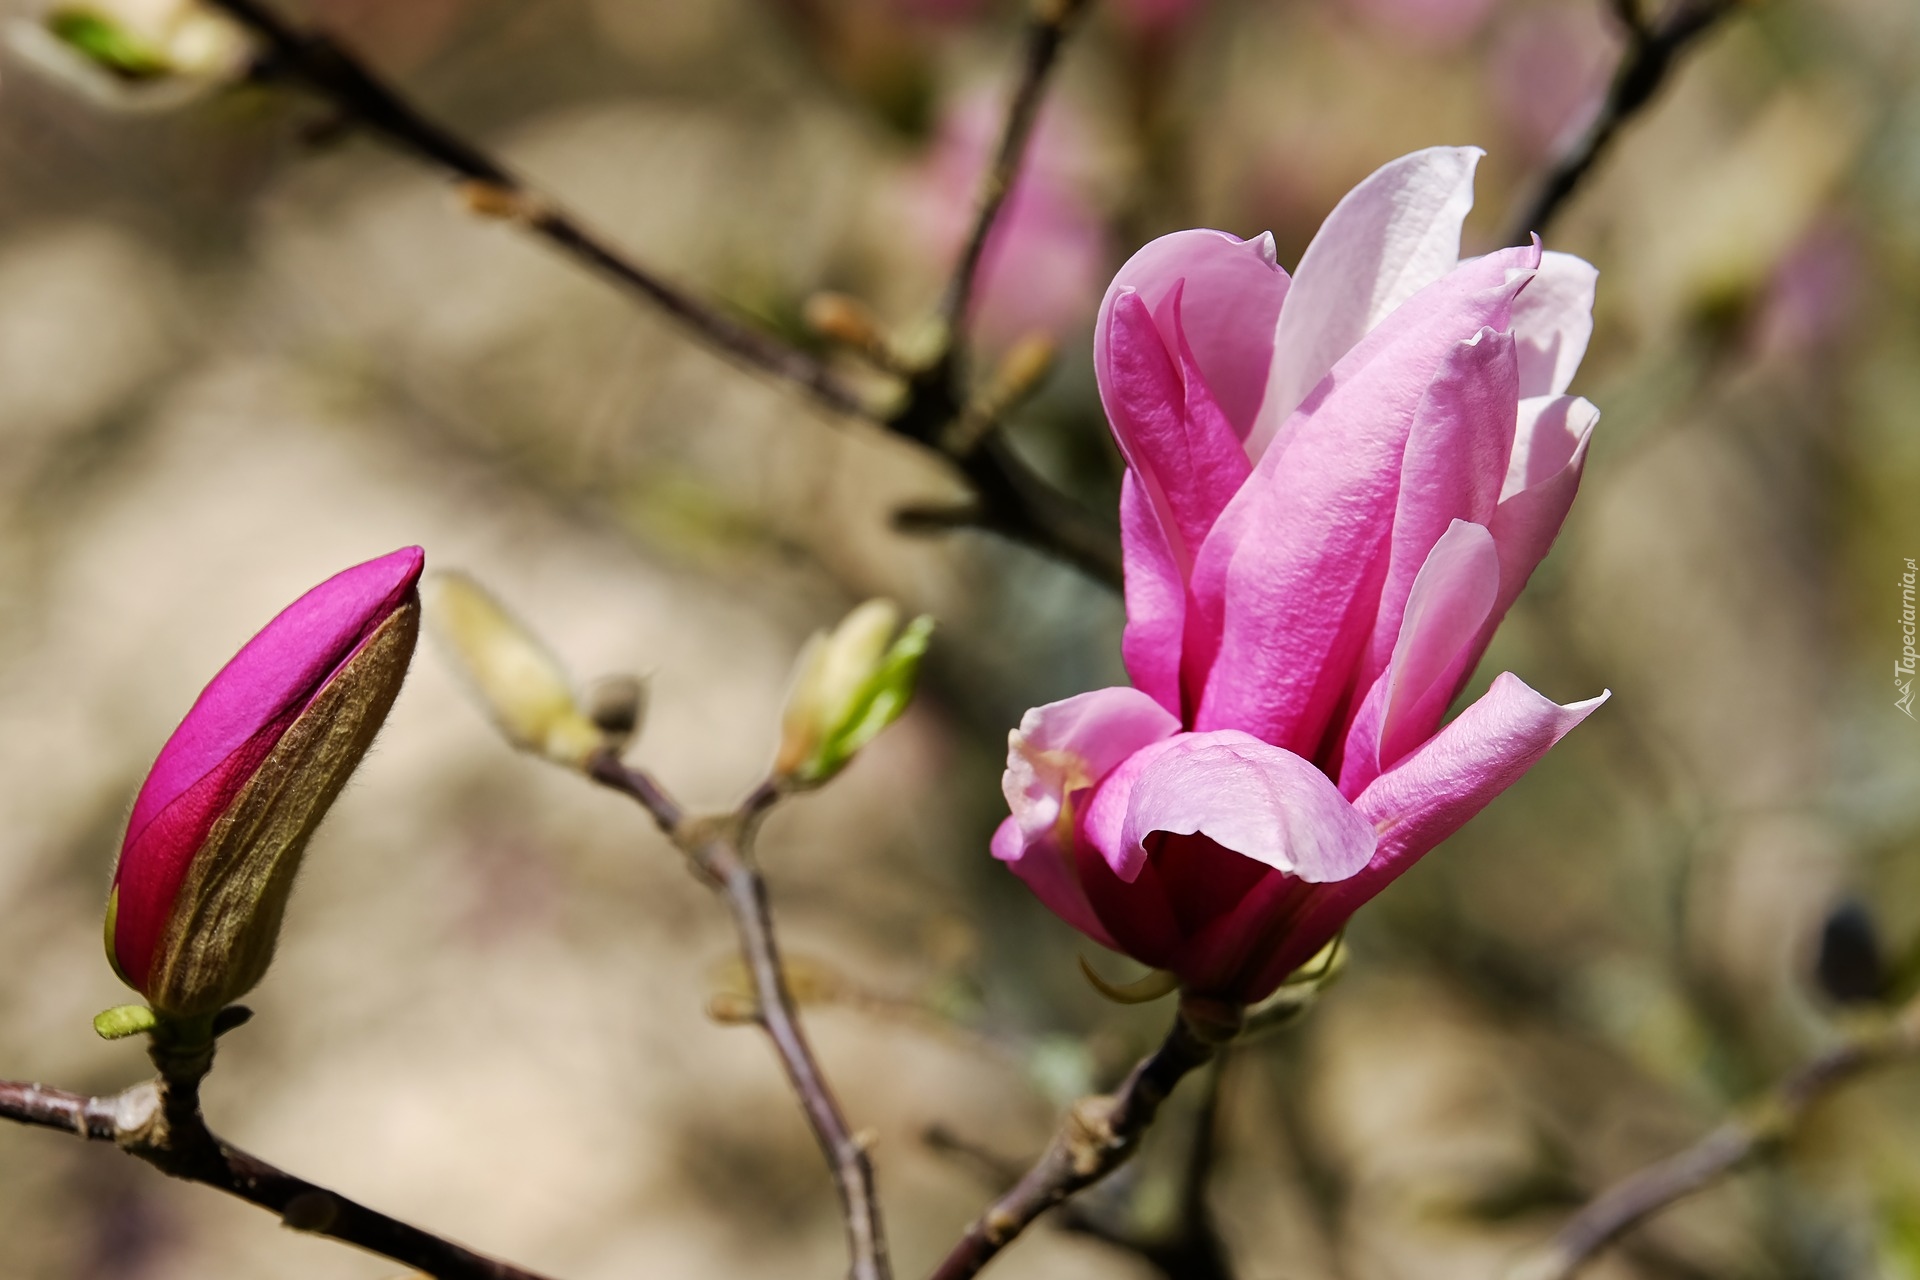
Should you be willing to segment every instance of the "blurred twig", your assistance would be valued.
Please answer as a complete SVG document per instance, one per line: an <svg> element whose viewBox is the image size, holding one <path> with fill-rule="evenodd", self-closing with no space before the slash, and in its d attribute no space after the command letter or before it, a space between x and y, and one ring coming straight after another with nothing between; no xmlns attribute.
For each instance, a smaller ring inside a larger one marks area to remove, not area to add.
<svg viewBox="0 0 1920 1280"><path fill-rule="evenodd" d="M1599 115L1548 167L1533 195L1513 221L1502 243L1519 243L1535 232L1542 234L1589 173L1624 125L1648 105L1667 79L1681 54L1742 4L1744 0L1671 0L1663 13L1651 20L1644 18L1634 0L1609 0L1609 8L1626 32L1628 42Z"/></svg>
<svg viewBox="0 0 1920 1280"><path fill-rule="evenodd" d="M514 221L589 268L657 306L714 347L755 368L802 386L826 407L845 414L864 415L864 402L816 358L738 321L665 280L609 244L548 196L534 189L482 149L421 112L341 44L322 32L296 27L259 0L210 0L211 4L251 31L270 53L272 70L299 82L325 100L344 119L369 129L402 150L452 172L467 184L466 196L478 211Z"/></svg>
<svg viewBox="0 0 1920 1280"><path fill-rule="evenodd" d="M1089 6L1091 0L1035 0L1026 42L1020 79L1012 96L992 162L984 177L976 200L977 214L949 283L940 312L948 330L950 357L963 351L962 334L984 252L1005 201L1019 176L1050 76L1064 42L1078 18Z"/></svg>
<svg viewBox="0 0 1920 1280"><path fill-rule="evenodd" d="M765 882L751 858L756 826L782 794L772 782L755 789L733 813L712 817L689 817L648 774L625 765L612 750L604 750L588 763L592 779L637 801L684 854L695 873L723 895L733 916L743 961L752 977L757 1021L769 1036L832 1171L841 1200L850 1250L852 1280L890 1280L892 1272L878 1206L873 1170L863 1139L852 1132L805 1036L780 958Z"/></svg>
<svg viewBox="0 0 1920 1280"><path fill-rule="evenodd" d="M906 397L892 413L879 409L817 357L734 317L657 274L612 244L472 141L430 118L338 41L321 31L294 25L261 0L209 0L263 42L271 69L322 97L344 122L359 124L401 150L455 174L468 205L478 213L511 222L669 316L709 346L752 368L798 386L828 411L874 423L948 459L973 487L974 500L945 510L943 520L902 520L908 529L972 527L988 530L1060 559L1113 586L1120 582L1116 533L1037 473L997 438L949 444L947 428L969 412L963 323L981 257L1024 155L1045 85L1065 37L1090 0L1036 0L1021 77L995 159L983 184L979 212L942 304L943 337L933 358L908 375Z"/></svg>
<svg viewBox="0 0 1920 1280"><path fill-rule="evenodd" d="M1834 1090L1876 1068L1920 1057L1920 1001L1913 1002L1892 1018L1808 1062L1776 1085L1748 1114L1725 1123L1691 1147L1627 1177L1589 1203L1561 1229L1545 1252L1511 1271L1511 1280L1570 1280L1606 1248L1649 1217L1777 1149L1790 1136L1809 1110Z"/></svg>
<svg viewBox="0 0 1920 1280"><path fill-rule="evenodd" d="M983 413L961 433L949 429L975 412L969 381L966 319L977 285L983 256L1026 156L1045 91L1063 45L1092 0L1032 0L1020 78L1011 96L992 159L976 196L976 213L940 306L941 340L937 352L909 379L907 399L887 421L888 429L942 453L959 468L974 488L974 501L941 508L912 507L897 513L896 526L916 533L975 526L1047 551L1109 586L1118 587L1121 579L1117 534L1023 462L999 433L1001 412Z"/></svg>
<svg viewBox="0 0 1920 1280"><path fill-rule="evenodd" d="M1045 1153L971 1225L932 1274L931 1280L967 1280L980 1272L1016 1236L1042 1214L1119 1168L1132 1154L1170 1092L1186 1074L1212 1061L1219 1049L1241 1028L1242 1010L1184 997L1179 1014L1161 1047L1138 1063L1113 1094L1083 1098L1074 1104Z"/></svg>
<svg viewBox="0 0 1920 1280"><path fill-rule="evenodd" d="M161 1078L107 1097L93 1097L16 1082L0 1082L0 1116L23 1124L58 1130L92 1141L110 1142L173 1177L210 1186L276 1213L289 1228L351 1244L442 1280L543 1280L536 1273L476 1254L450 1241L390 1217L282 1171L217 1139L206 1127L199 1108L198 1085L205 1063L197 1074Z"/></svg>

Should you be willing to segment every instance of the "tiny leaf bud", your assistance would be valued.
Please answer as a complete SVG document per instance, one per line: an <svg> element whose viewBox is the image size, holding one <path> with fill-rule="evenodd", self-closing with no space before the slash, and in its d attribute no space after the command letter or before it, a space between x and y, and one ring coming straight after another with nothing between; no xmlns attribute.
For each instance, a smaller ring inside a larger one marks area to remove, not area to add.
<svg viewBox="0 0 1920 1280"><path fill-rule="evenodd" d="M816 786L830 779L868 742L903 713L912 696L918 672L933 630L932 618L921 616L899 631L899 611L890 601L874 600L855 608L832 633L815 635L801 654L783 718L782 740L775 766L776 775L797 786Z"/></svg>
<svg viewBox="0 0 1920 1280"><path fill-rule="evenodd" d="M563 668L545 644L472 578L454 571L435 574L427 585L427 610L433 633L499 731L516 748L570 768L580 768L604 742L602 731L581 707Z"/></svg>
<svg viewBox="0 0 1920 1280"><path fill-rule="evenodd" d="M7 32L14 51L40 70L104 105L134 110L177 106L243 76L252 49L248 38L233 21L196 0L87 0L81 3L56 3L35 22L15 22Z"/></svg>
<svg viewBox="0 0 1920 1280"><path fill-rule="evenodd" d="M600 678L590 686L587 701L589 718L603 736L605 741L616 750L622 750L634 737L644 721L647 703L647 686L644 680L630 675L613 675Z"/></svg>

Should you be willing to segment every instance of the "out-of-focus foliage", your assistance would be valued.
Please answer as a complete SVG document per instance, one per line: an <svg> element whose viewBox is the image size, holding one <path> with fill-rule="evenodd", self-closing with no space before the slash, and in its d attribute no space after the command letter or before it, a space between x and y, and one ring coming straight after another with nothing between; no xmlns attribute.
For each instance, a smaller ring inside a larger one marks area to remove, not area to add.
<svg viewBox="0 0 1920 1280"><path fill-rule="evenodd" d="M790 945L858 994L809 1011L828 1068L874 1148L903 1272L923 1271L989 1190L919 1138L936 1121L1013 1156L1038 1149L1059 1097L1105 1081L1158 1031L1165 1008L1117 1009L1078 976L1078 943L987 856L1007 732L1028 705L1118 680L1118 601L1066 570L973 535L925 542L889 530L894 506L957 497L952 479L907 446L815 415L504 227L466 217L434 176L334 128L323 108L250 87L139 115L102 108L18 58L0 67L0 959L0 1075L105 1090L140 1072L137 1050L98 1042L86 1020L118 997L96 930L120 823L141 771L208 673L290 594L339 565L406 542L483 577L580 670L646 672L652 709L633 753L691 802L722 804L758 780L801 639L875 594L941 620L913 709L825 789L774 815L760 843ZM1581 502L1481 672L1513 668L1560 700L1615 690L1585 730L1355 921L1348 975L1309 1017L1234 1062L1216 1206L1244 1277L1488 1277L1599 1184L1689 1140L1853 1017L1818 994L1818 941L1835 906L1857 897L1896 968L1920 937L1920 727L1893 707L1900 572L1920 550L1920 11L1907 0L1756 0L1683 67L1546 237L1600 266L1599 333L1575 389L1604 410ZM208 1104L225 1135L327 1185L563 1276L834 1275L842 1249L831 1188L762 1042L702 1018L727 922L630 805L513 755L470 713L447 666L424 652L380 743L314 843L255 1022L224 1041ZM815 290L863 297L910 351L943 283L970 142L1014 65L1018 5L859 0L289 0L657 268L798 339ZM1487 248L1542 162L1590 108L1621 45L1602 0L1220 0L1193 6L1101 5L1066 56L1022 218L1051 249L1009 247L979 314L990 346L1044 329L1061 342L1057 372L1012 422L1017 446L1093 503L1112 502L1116 473L1084 353L1103 281L1148 236L1190 225L1274 234L1289 266L1335 198L1386 158L1435 142L1488 147L1468 248ZM1767 1277L1912 1274L1920 1080L1892 1075L1821 1111L1782 1161L1656 1222L1594 1275ZM28 1280L263 1275L381 1279L392 1267L283 1232L266 1217L56 1135L0 1130L0 1232L8 1275ZM1009 1277L1135 1276L1141 1264L1088 1240L1040 1230L998 1264ZM1177 1110L1115 1190L1152 1208L1187 1113Z"/></svg>

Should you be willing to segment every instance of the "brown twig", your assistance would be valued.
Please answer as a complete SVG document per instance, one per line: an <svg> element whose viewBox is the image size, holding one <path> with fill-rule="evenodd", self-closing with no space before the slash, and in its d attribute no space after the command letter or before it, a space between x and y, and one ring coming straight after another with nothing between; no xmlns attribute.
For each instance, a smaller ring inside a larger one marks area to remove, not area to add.
<svg viewBox="0 0 1920 1280"><path fill-rule="evenodd" d="M695 873L724 896L733 918L743 960L753 980L758 1022L769 1036L832 1172L844 1214L853 1280L890 1280L892 1272L879 1210L873 1169L864 1142L851 1130L806 1038L781 962L764 880L751 859L751 845L758 822L782 794L771 782L758 787L732 814L690 818L647 773L625 766L612 751L602 751L588 763L589 777L639 802L687 858Z"/></svg>
<svg viewBox="0 0 1920 1280"><path fill-rule="evenodd" d="M932 1274L931 1280L965 1280L978 1274L1000 1251L1039 1216L1119 1168L1131 1155L1166 1098L1185 1075L1210 1061L1241 1025L1241 1011L1195 1000L1183 1000L1180 1013L1162 1045L1136 1065L1115 1093L1081 1099L1071 1109L1048 1149L1030 1169L971 1225Z"/></svg>
<svg viewBox="0 0 1920 1280"><path fill-rule="evenodd" d="M1062 47L1077 20L1089 6L1090 0L1034 0L1024 51L1021 74L1008 107L995 153L976 197L976 216L948 284L940 312L950 335L963 333L982 258L1005 202L1020 174L1048 81ZM957 351L962 344L954 337L950 346Z"/></svg>
<svg viewBox="0 0 1920 1280"><path fill-rule="evenodd" d="M1920 1057L1920 1002L1915 1002L1889 1021L1818 1056L1784 1079L1749 1114L1726 1122L1691 1147L1631 1175L1590 1202L1561 1229L1545 1252L1513 1270L1511 1280L1570 1280L1611 1244L1648 1218L1778 1148L1792 1133L1809 1110L1834 1090L1877 1067Z"/></svg>
<svg viewBox="0 0 1920 1280"><path fill-rule="evenodd" d="M296 27L259 0L209 0L260 39L270 55L270 69L297 81L327 101L344 118L367 128L417 158L451 171L466 187L468 202L481 212L513 221L589 268L659 308L715 348L745 364L803 387L828 409L855 416L869 416L866 404L819 360L737 320L670 283L605 241L552 199L533 188L482 149L422 113L342 45L324 33Z"/></svg>
<svg viewBox="0 0 1920 1280"><path fill-rule="evenodd" d="M1650 21L1643 18L1631 0L1612 0L1611 6L1629 39L1599 115L1549 166L1530 199L1510 225L1503 243L1521 243L1532 233L1543 233L1627 122L1645 108L1665 82L1682 53L1741 5L1742 0L1672 0L1660 16Z"/></svg>
<svg viewBox="0 0 1920 1280"><path fill-rule="evenodd" d="M1179 1171L1176 1213L1172 1224L1149 1231L1127 1220L1128 1214L1099 1211L1083 1199L1063 1207L1059 1225L1067 1231L1097 1239L1138 1256L1167 1280L1234 1280L1233 1264L1215 1223L1208 1200L1208 1189L1218 1147L1219 1111L1227 1058L1224 1051L1204 1078L1204 1091Z"/></svg>
<svg viewBox="0 0 1920 1280"><path fill-rule="evenodd" d="M978 527L1054 556L1113 586L1120 580L1114 532L1049 483L1005 446L965 451L942 449L942 433L965 412L964 352L959 323L950 324L939 356L910 377L901 409L885 416L820 359L733 317L645 267L470 140L425 114L338 41L321 31L294 25L261 0L209 0L259 39L267 52L266 67L323 98L342 120L362 126L403 151L453 174L474 211L513 223L666 315L725 356L800 387L828 411L875 423L949 459L975 488L977 501L964 507L962 517L938 525ZM1023 76L983 192L980 211L946 295L943 312L963 317L977 273L978 262L1026 148L1045 82L1073 19L1090 0L1038 0ZM936 522L908 522L905 528L932 529Z"/></svg>
<svg viewBox="0 0 1920 1280"><path fill-rule="evenodd" d="M941 453L957 466L974 490L973 501L950 506L905 508L896 514L896 527L915 533L977 527L1043 550L1117 590L1122 579L1116 532L1034 471L1000 435L1000 413L990 414L956 439L950 429L976 409L969 388L966 318L978 284L982 259L1026 157L1045 91L1065 42L1091 0L1033 0L1019 78L1009 103L990 164L975 197L975 215L940 304L942 342L938 353L909 379L906 399L885 425L893 432Z"/></svg>
<svg viewBox="0 0 1920 1280"><path fill-rule="evenodd" d="M197 1077L169 1082L165 1077L108 1097L93 1097L21 1083L0 1082L0 1116L26 1125L59 1130L91 1141L110 1142L173 1177L209 1186L276 1213L289 1228L330 1238L378 1254L439 1280L543 1280L536 1273L477 1254L457 1244L300 1179L219 1140L206 1127L199 1111Z"/></svg>

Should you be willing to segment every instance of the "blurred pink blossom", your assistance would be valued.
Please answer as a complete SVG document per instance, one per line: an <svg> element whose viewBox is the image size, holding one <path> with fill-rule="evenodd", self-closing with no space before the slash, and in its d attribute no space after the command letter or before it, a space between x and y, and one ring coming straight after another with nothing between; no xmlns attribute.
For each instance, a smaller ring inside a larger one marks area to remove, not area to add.
<svg viewBox="0 0 1920 1280"><path fill-rule="evenodd" d="M1498 0L1342 0L1345 4L1383 33L1408 46L1444 51L1459 47L1481 30Z"/></svg>
<svg viewBox="0 0 1920 1280"><path fill-rule="evenodd" d="M1089 147L1085 132L1057 101L1042 113L1020 172L982 257L970 318L973 334L988 347L1003 348L1036 330L1064 337L1086 321L1094 309L1107 256L1107 230L1087 183ZM1003 93L979 91L963 97L943 115L930 154L909 178L905 212L927 254L945 266L957 256L974 221L977 190L998 140L1005 105Z"/></svg>
<svg viewBox="0 0 1920 1280"><path fill-rule="evenodd" d="M1821 221L1804 234L1775 267L1754 325L1754 341L1761 352L1776 353L1807 351L1831 345L1844 334L1858 305L1863 273L1862 251L1854 235L1842 223Z"/></svg>
<svg viewBox="0 0 1920 1280"><path fill-rule="evenodd" d="M442 48L470 0L306 0L305 7L314 19L387 67L403 69L425 61Z"/></svg>
<svg viewBox="0 0 1920 1280"><path fill-rule="evenodd" d="M1525 10L1503 24L1489 51L1487 65L1493 103L1513 143L1529 160L1545 156L1592 121L1601 104L1615 56L1615 44L1599 15L1599 6L1556 5Z"/></svg>
<svg viewBox="0 0 1920 1280"><path fill-rule="evenodd" d="M1605 697L1560 707L1507 673L1446 727L1440 721L1567 516L1598 411L1566 391L1590 337L1595 271L1584 261L1531 246L1458 260L1478 150L1436 147L1392 162L1361 183L1328 217L1291 279L1274 261L1273 243L1196 229L1152 241L1120 269L1099 314L1094 357L1103 402L1127 465L1120 502L1128 617L1122 652L1135 687L1098 690L1030 711L1012 736L1004 787L1011 810L992 847L1053 911L1094 939L1174 975L1192 993L1258 1001L1330 940L1353 912L1510 785Z"/></svg>
<svg viewBox="0 0 1920 1280"><path fill-rule="evenodd" d="M964 21L976 17L988 6L989 0L891 0L895 9L909 17L942 22Z"/></svg>
<svg viewBox="0 0 1920 1280"><path fill-rule="evenodd" d="M1170 34L1196 17L1206 6L1207 0L1113 0L1112 7L1117 20L1141 36L1157 36Z"/></svg>

